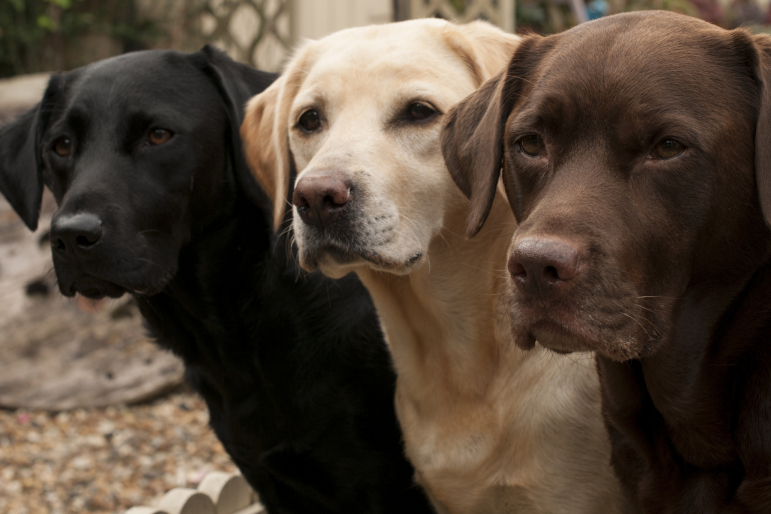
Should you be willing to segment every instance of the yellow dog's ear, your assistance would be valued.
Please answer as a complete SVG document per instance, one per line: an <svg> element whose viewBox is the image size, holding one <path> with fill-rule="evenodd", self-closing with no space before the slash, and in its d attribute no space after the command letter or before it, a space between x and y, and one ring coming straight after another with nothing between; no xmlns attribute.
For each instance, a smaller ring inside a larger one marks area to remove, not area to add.
<svg viewBox="0 0 771 514"><path fill-rule="evenodd" d="M487 22L481 21L476 21L456 26L457 32L461 37L449 37L453 32L444 32L448 44L455 52L459 54L466 63L475 78L476 87L480 87L484 82L500 72L509 61L522 39L516 35L505 32L499 28Z"/></svg>
<svg viewBox="0 0 771 514"><path fill-rule="evenodd" d="M241 127L241 136L247 161L258 182L263 188L273 202L273 224L275 229L279 228L285 215L289 192L291 156L288 146L288 134L289 116L292 103L305 76L305 58L308 44L301 48L287 66L285 73L263 92L255 96L248 102L244 121Z"/></svg>

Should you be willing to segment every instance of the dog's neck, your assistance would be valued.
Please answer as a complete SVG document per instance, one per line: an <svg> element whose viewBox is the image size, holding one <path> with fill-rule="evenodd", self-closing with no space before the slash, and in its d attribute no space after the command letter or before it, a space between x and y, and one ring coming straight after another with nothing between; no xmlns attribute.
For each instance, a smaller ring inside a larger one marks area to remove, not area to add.
<svg viewBox="0 0 771 514"><path fill-rule="evenodd" d="M440 404L440 396L453 403L460 400L477 401L485 398L491 383L502 368L513 369L522 354L510 341L510 331L501 294L505 286L506 251L508 242L515 228L515 222L505 198L499 193L484 229L470 240L463 235L467 217L467 202L459 200L456 204L464 206L446 216L443 230L431 242L426 263L408 275L400 276L366 269L357 273L369 290L378 309L398 374L401 394L407 394L415 401L424 397L427 406Z"/></svg>
<svg viewBox="0 0 771 514"><path fill-rule="evenodd" d="M211 341L250 340L251 334L238 307L246 296L257 302L259 295L253 290L260 285L259 277L272 262L291 262L291 260L271 259L272 238L270 229L261 227L266 224L264 210L254 205L240 193L235 198L225 199L232 207L204 229L193 229L191 239L180 251L178 259L179 267L171 281L161 293L149 297L137 296L140 308L162 344L170 346L173 351L184 358L187 365L203 362L216 367L219 356L207 353L218 347ZM254 305L255 312L260 305Z"/></svg>
<svg viewBox="0 0 771 514"><path fill-rule="evenodd" d="M654 354L641 360L640 368L653 404L668 426L678 426L680 433L688 435L689 445L674 445L688 462L706 466L718 466L735 457L731 423L737 400L728 391L735 391L737 381L745 378L735 376L733 363L746 359L747 354L765 346L771 341L771 308L768 300L771 296L771 262L766 262L743 280L716 285L712 283L698 285L688 289L679 304L671 338L666 345ZM711 447L710 457L706 459L692 449ZM709 431L701 430L702 425L712 427Z"/></svg>

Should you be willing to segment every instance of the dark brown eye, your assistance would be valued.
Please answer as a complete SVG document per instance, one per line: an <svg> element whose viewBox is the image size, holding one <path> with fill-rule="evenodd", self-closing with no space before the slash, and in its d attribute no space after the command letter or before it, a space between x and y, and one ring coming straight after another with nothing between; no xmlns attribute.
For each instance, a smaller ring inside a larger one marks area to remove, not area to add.
<svg viewBox="0 0 771 514"><path fill-rule="evenodd" d="M407 109L407 116L410 120L415 121L422 121L430 118L435 115L437 111L428 105L424 103L420 102L412 102Z"/></svg>
<svg viewBox="0 0 771 514"><path fill-rule="evenodd" d="M72 151L72 142L69 138L65 137L61 137L56 140L52 146L54 150L59 156L66 157L71 155Z"/></svg>
<svg viewBox="0 0 771 514"><path fill-rule="evenodd" d="M649 155L650 158L666 160L679 156L685 149L684 145L673 139L665 139L656 144L651 155Z"/></svg>
<svg viewBox="0 0 771 514"><path fill-rule="evenodd" d="M298 124L304 131L309 132L313 132L317 130L321 127L321 120L319 114L314 108L303 113L300 117Z"/></svg>
<svg viewBox="0 0 771 514"><path fill-rule="evenodd" d="M166 129L158 128L152 128L149 133L149 140L151 144L156 145L160 145L165 143L172 137L172 132Z"/></svg>
<svg viewBox="0 0 771 514"><path fill-rule="evenodd" d="M541 155L545 150L545 146L542 139L536 135L528 135L519 140L519 145L520 151L531 157L536 157Z"/></svg>

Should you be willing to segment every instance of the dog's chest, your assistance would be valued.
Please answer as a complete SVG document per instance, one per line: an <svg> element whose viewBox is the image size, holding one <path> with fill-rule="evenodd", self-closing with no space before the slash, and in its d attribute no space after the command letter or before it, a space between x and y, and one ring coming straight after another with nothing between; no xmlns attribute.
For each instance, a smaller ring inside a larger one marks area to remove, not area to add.
<svg viewBox="0 0 771 514"><path fill-rule="evenodd" d="M532 500L534 478L538 475L538 449L542 432L538 426L539 421L525 413L537 411L535 403L538 396L527 383L532 383L531 368L517 369L513 368L506 373L502 373L491 382L487 395L482 398L468 398L448 397L438 400L443 394L433 394L433 401L423 401L405 394L406 388L397 380L397 411L403 430L407 454L416 469L418 482L425 488L437 506L445 506L444 512L456 514L472 512L497 514L515 511L520 512L539 512Z"/></svg>

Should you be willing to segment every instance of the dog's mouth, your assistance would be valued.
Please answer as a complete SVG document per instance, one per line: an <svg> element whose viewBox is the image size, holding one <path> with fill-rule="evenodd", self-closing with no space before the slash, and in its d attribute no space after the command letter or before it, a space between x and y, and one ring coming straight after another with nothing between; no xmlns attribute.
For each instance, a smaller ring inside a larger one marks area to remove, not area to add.
<svg viewBox="0 0 771 514"><path fill-rule="evenodd" d="M102 278L85 273L72 270L63 270L61 266L55 266L60 291L64 296L71 297L79 294L90 299L100 299L106 297L117 298L127 293L143 296L152 296L161 292L169 283L174 275L170 271L148 281L139 281L133 280L129 277L116 277Z"/></svg>
<svg viewBox="0 0 771 514"><path fill-rule="evenodd" d="M576 352L589 351L594 350L596 346L582 337L579 332L567 328L552 320L542 320L531 325L525 329L512 323L512 334L516 342L522 347L529 349L533 347L536 340L543 346L555 352L565 354Z"/></svg>
<svg viewBox="0 0 771 514"><path fill-rule="evenodd" d="M113 283L92 277L84 276L79 279L69 284L59 281L59 287L61 292L64 296L71 297L79 294L90 299L97 300L105 297L116 298L120 297L127 291L125 288Z"/></svg>
<svg viewBox="0 0 771 514"><path fill-rule="evenodd" d="M642 320L636 324L634 320L638 317L633 313L628 313L623 307L613 311L606 308L589 308L582 310L564 305L534 305L509 297L512 336L517 345L525 349L532 349L536 341L546 348L559 353L594 351L614 360L621 361L637 358L654 342L652 338L659 338L659 334L649 329L640 334L638 328L646 324Z"/></svg>
<svg viewBox="0 0 771 514"><path fill-rule="evenodd" d="M301 263L305 269L314 270L320 268L330 269L335 268L347 268L364 265L379 271L383 271L395 273L400 272L406 273L420 262L424 256L424 252L416 252L404 259L390 257L376 250L364 248L355 245L349 246L332 241L328 241L323 244L301 253Z"/></svg>

